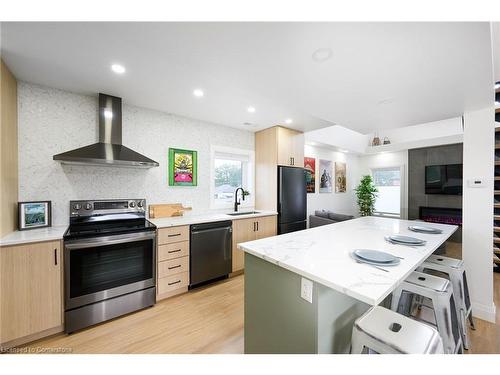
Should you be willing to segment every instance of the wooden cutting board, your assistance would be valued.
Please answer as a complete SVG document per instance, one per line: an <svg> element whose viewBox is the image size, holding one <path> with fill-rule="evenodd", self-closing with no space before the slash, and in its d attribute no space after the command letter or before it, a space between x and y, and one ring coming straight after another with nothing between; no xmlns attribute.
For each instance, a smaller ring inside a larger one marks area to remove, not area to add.
<svg viewBox="0 0 500 375"><path fill-rule="evenodd" d="M182 216L184 211L193 209L190 207L183 207L182 203L176 203L172 204L157 204L149 205L149 218L162 218L167 217Z"/></svg>

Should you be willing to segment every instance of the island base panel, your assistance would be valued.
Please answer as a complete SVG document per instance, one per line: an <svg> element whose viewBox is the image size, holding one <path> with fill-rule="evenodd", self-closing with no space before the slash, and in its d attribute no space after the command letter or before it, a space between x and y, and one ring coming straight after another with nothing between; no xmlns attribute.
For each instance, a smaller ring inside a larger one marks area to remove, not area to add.
<svg viewBox="0 0 500 375"><path fill-rule="evenodd" d="M354 320L363 314L370 306L353 298L314 282L312 304L300 297L301 283L302 276L282 268L245 252L245 354L266 353L348 353L350 348L351 333Z"/></svg>

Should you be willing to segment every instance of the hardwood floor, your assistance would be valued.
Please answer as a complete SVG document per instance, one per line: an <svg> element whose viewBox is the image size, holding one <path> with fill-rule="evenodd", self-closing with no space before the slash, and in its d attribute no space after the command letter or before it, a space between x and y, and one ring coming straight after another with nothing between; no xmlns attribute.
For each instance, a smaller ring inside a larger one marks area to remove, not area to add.
<svg viewBox="0 0 500 375"><path fill-rule="evenodd" d="M211 286L189 292L157 303L154 307L119 318L70 335L61 334L29 344L30 347L57 348L69 348L72 353L225 353L243 353L243 289L244 276L240 275Z"/></svg>
<svg viewBox="0 0 500 375"><path fill-rule="evenodd" d="M29 347L54 348L68 348L74 353L243 353L244 346L243 337L243 318L244 276L240 275L211 286L197 290L166 300L161 301L153 307L70 335L61 334L29 344ZM500 319L497 313L496 325L475 318L476 330L471 332L472 346L466 353L500 353ZM449 242L446 255L461 258L461 244ZM500 307L500 274L494 273L495 289L495 304Z"/></svg>

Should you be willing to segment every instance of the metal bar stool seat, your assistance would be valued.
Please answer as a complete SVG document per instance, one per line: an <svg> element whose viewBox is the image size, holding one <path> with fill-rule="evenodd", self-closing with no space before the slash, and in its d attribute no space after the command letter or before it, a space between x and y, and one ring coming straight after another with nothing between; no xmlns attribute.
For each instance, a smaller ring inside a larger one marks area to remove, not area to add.
<svg viewBox="0 0 500 375"><path fill-rule="evenodd" d="M354 322L351 344L351 354L361 354L367 349L382 354L440 354L444 353L442 340L437 330L431 326L417 321L380 306L374 306Z"/></svg>
<svg viewBox="0 0 500 375"><path fill-rule="evenodd" d="M411 315L407 297L423 297L429 299L431 303L431 308L434 313L435 325L443 341L444 352L448 354L463 353L463 348L453 294L452 286L449 280L420 272L414 271L407 278L392 294L391 309L404 315ZM411 316L415 319L431 324L420 316Z"/></svg>
<svg viewBox="0 0 500 375"><path fill-rule="evenodd" d="M472 314L472 310L465 269L463 260L456 259L437 255L432 255L416 270L426 273L433 273L430 271L436 271L446 276L450 281L452 285L456 306L457 314L459 321L463 344L467 350L470 346L470 339L467 327L467 321L468 319L472 329L475 329Z"/></svg>

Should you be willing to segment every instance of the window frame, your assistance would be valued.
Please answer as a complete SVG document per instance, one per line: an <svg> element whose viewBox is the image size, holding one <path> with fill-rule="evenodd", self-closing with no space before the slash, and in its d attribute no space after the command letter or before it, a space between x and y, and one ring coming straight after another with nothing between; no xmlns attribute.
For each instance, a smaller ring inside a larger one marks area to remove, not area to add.
<svg viewBox="0 0 500 375"><path fill-rule="evenodd" d="M374 167L370 168L370 175L374 181L374 171L392 170L399 169L400 175L400 210L399 214L389 212L375 211L374 209L373 216L379 216L395 218L400 218L400 219L404 217L404 209L405 187L405 165L393 165L395 166Z"/></svg>
<svg viewBox="0 0 500 375"><path fill-rule="evenodd" d="M224 209L229 208L233 209L234 205L234 198L229 201L222 201L214 199L215 193L215 159L225 154L227 155L229 159L238 160L239 155L246 166L246 171L242 171L242 180L244 185L244 179L247 180L246 186L241 186L246 190L250 191L250 195L246 197L244 201L240 199L241 203L240 207L254 207L255 197L255 152L252 150L243 149L221 146L211 146L210 159L210 209Z"/></svg>

